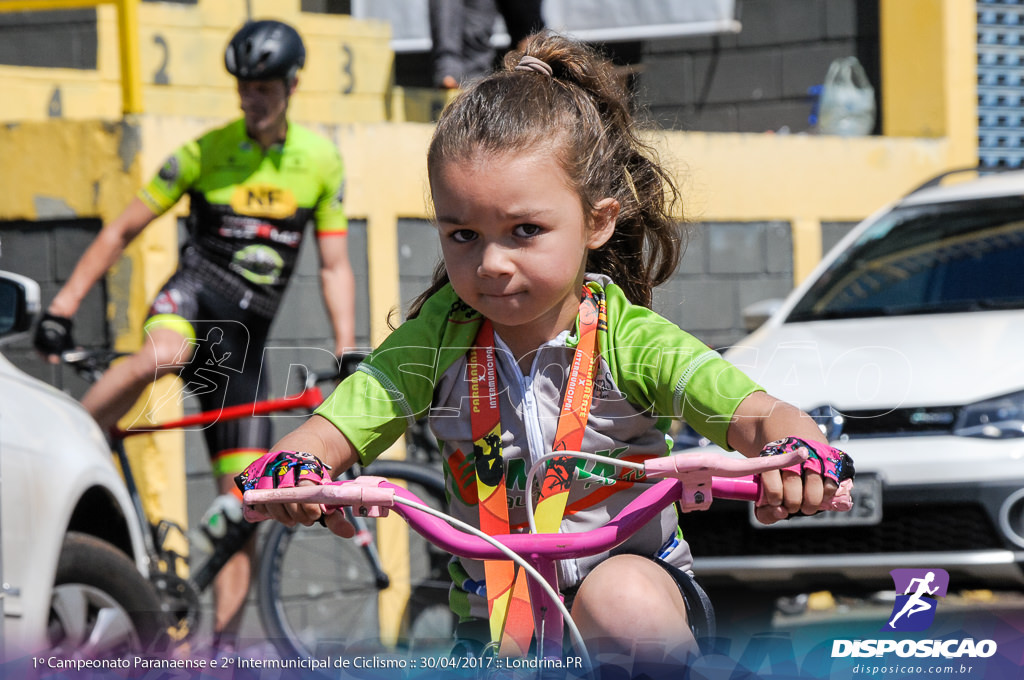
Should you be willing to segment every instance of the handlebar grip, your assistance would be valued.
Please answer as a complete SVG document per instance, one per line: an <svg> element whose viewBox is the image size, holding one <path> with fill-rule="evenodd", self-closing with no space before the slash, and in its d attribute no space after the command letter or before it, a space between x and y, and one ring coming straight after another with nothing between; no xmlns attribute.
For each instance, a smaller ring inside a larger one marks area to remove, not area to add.
<svg viewBox="0 0 1024 680"><path fill-rule="evenodd" d="M295 503L321 505L328 514L340 507L351 505L360 516L375 517L386 516L389 508L395 505L395 492L392 487L379 485L385 478L366 475L353 480L346 480L318 485L310 484L272 489L252 489L243 493L243 501L247 520L251 522L269 519L268 516L254 510L251 506L257 505Z"/></svg>
<svg viewBox="0 0 1024 680"><path fill-rule="evenodd" d="M760 502L762 490L759 478L732 478L712 477L712 493L714 497L734 500ZM830 501L822 504L819 510L824 511L846 512L851 510L853 506L852 494L853 486L853 481L848 479L841 482L838 489Z"/></svg>
<svg viewBox="0 0 1024 680"><path fill-rule="evenodd" d="M757 502L761 499L761 484L759 478L734 478L712 477L712 493L714 497L733 500Z"/></svg>

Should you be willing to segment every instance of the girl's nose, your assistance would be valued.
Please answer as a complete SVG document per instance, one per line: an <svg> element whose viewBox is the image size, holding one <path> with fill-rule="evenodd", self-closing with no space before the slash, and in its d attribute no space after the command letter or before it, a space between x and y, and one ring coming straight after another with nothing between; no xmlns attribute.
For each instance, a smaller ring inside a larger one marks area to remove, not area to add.
<svg viewBox="0 0 1024 680"><path fill-rule="evenodd" d="M478 268L478 275L485 277L493 277L511 274L514 266L508 249L499 244L492 243L484 246L481 259Z"/></svg>

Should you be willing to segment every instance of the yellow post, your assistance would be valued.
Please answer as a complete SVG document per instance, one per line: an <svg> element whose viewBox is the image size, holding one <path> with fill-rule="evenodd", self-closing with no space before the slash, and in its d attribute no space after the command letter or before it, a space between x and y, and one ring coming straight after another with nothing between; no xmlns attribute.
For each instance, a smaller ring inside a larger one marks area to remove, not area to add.
<svg viewBox="0 0 1024 680"><path fill-rule="evenodd" d="M971 166L977 163L976 14L975 3L961 0L882 0L880 6L881 76L883 91L883 133L888 136L927 137L946 137L950 144L955 166ZM914 26L912 40L907 29Z"/></svg>
<svg viewBox="0 0 1024 680"><path fill-rule="evenodd" d="M821 260L822 252L822 246L821 223L819 219L796 217L792 221L793 255L793 285L797 286L809 275Z"/></svg>
<svg viewBox="0 0 1024 680"><path fill-rule="evenodd" d="M141 73L139 59L138 14L138 0L117 0L118 16L119 50L121 69L122 91L122 110L125 115L142 113L143 109L141 86Z"/></svg>
<svg viewBox="0 0 1024 680"><path fill-rule="evenodd" d="M388 314L399 305L397 254L397 216L378 210L368 216L367 225L369 276L371 345L376 346L385 338L389 330L386 321ZM390 578L389 588L380 591L378 599L378 619L381 641L392 646L398 641L411 592L409 529L398 517L388 517L377 522L377 542L383 565ZM404 440L400 439L381 456L390 459L405 459ZM387 201L374 200L373 204L379 208L387 206Z"/></svg>
<svg viewBox="0 0 1024 680"><path fill-rule="evenodd" d="M364 214L367 218L367 243L369 267L370 321L371 346L376 346L385 339L390 331L387 321L390 313L401 305L398 272L398 246L397 229L399 216L421 216L427 211L424 201L426 148L432 126L404 126L380 125L344 128L340 145L349 163L349 192L352 197L350 208L354 214ZM397 641L405 615L411 590L409 564L409 529L398 517L377 522L378 544L384 568L390 577L390 586L379 594L378 605L381 641L392 644ZM405 458L404 440L400 440L383 455L390 459ZM411 159L399 164L393 163L395 158Z"/></svg>

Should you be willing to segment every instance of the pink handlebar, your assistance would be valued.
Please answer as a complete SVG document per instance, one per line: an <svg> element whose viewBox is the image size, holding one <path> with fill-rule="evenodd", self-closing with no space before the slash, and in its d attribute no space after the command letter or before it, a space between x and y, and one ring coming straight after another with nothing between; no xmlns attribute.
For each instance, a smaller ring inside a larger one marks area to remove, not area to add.
<svg viewBox="0 0 1024 680"><path fill-rule="evenodd" d="M670 477L681 480L683 487L683 495L680 502L683 512L708 509L713 497L760 502L761 489L760 483L753 475L798 464L807 458L802 449L787 454L757 458L729 458L715 453L685 453L645 461L645 473L648 478Z"/></svg>
<svg viewBox="0 0 1024 680"><path fill-rule="evenodd" d="M248 522L256 522L266 520L270 517L256 511L249 505L281 503L320 504L326 512L332 512L338 508L345 506L353 507L356 513L365 517L380 517L387 516L389 508L395 505L395 492L382 477L364 475L354 480L340 481L319 485L304 485L271 489L255 489L245 492L243 496L243 515Z"/></svg>
<svg viewBox="0 0 1024 680"><path fill-rule="evenodd" d="M684 484L680 504L683 512L708 509L713 498L721 498L759 503L763 500L760 479L754 476L770 470L790 468L803 462L807 457L805 450L799 449L790 453L749 459L727 458L715 453L686 453L645 461L645 473L648 478L671 477L679 480ZM833 498L819 508L824 511L849 511L852 507L852 479L842 482Z"/></svg>
<svg viewBox="0 0 1024 680"><path fill-rule="evenodd" d="M515 534L499 535L494 538L518 554L549 559L565 559L598 554L618 546L674 502L681 502L684 511L708 508L713 497L752 501L760 499L760 482L750 474L787 467L801 461L801 453L794 453L754 459L734 459L715 454L682 454L650 461L646 464L649 477L671 477L649 487L633 500L613 519L598 529L575 534ZM249 521L267 519L265 515L256 515L250 506L271 503L298 503L321 504L328 513L342 506L352 506L357 513L366 516L381 516L392 510L403 517L411 527L443 550L459 556L474 559L508 559L497 548L478 537L453 528L436 516L401 503L398 498L423 504L414 494L379 477L360 476L354 480L276 489L246 491L243 498ZM844 490L842 486L835 501L826 509L845 510L840 499ZM849 499L849 481L845 483L845 499Z"/></svg>

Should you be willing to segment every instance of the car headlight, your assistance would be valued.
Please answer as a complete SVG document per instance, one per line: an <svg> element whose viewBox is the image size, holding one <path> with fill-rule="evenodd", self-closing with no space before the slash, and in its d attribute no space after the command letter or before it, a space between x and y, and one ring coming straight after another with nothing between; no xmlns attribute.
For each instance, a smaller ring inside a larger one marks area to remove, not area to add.
<svg viewBox="0 0 1024 680"><path fill-rule="evenodd" d="M953 429L954 435L997 439L1024 437L1024 390L964 406L960 411Z"/></svg>

